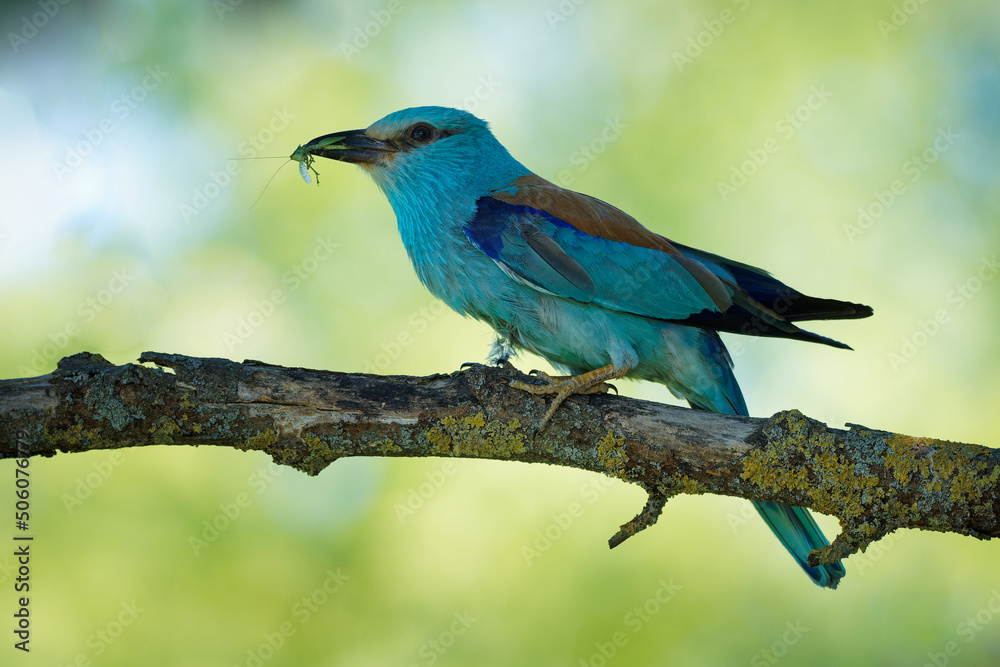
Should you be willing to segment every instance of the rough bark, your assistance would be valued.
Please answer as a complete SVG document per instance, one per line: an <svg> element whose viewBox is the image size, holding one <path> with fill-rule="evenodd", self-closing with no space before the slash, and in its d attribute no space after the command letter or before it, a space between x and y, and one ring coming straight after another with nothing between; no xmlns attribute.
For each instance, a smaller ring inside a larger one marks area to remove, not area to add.
<svg viewBox="0 0 1000 667"><path fill-rule="evenodd" d="M831 546L811 553L813 563L833 563L900 527L957 533L988 539L1000 535L1000 449L883 432L852 424L848 430L830 428L791 409L766 419L726 416L609 395L576 396L566 402L543 432L536 434L533 427L545 412L547 400L508 387L511 379L526 379L514 369L474 365L453 374L419 377L352 374L150 352L141 355L140 364L113 365L98 355L83 353L63 359L54 373L36 378L0 381L0 459L148 445L213 445L268 452L275 461L314 475L339 458L353 456L423 456L481 458L562 465L606 474L641 486L650 495L645 509L609 541L613 547L654 522L672 495L712 493L808 507L840 518L842 531Z"/></svg>

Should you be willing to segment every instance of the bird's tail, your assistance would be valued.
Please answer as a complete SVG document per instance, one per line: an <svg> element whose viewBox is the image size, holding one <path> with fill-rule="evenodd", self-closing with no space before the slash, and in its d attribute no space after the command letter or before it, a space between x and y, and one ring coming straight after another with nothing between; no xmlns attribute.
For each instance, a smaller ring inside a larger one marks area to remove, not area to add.
<svg viewBox="0 0 1000 667"><path fill-rule="evenodd" d="M804 508L784 505L763 501L752 501L754 506L776 536L808 576L819 586L835 589L846 572L841 562L814 567L808 565L808 555L811 550L827 546L828 542L808 510Z"/></svg>
<svg viewBox="0 0 1000 667"><path fill-rule="evenodd" d="M762 501L752 501L755 507L776 536L804 571L817 585L834 589L846 572L841 562L815 567L808 566L808 554L812 550L828 546L828 541L807 509ZM699 337L702 372L697 375L705 385L685 396L693 407L719 413L749 416L743 396L732 372L732 362L718 334L714 332L703 331Z"/></svg>

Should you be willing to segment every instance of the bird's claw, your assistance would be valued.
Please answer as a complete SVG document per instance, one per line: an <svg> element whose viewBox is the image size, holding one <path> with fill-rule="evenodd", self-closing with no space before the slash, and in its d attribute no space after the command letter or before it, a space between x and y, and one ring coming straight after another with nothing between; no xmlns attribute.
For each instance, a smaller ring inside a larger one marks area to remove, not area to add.
<svg viewBox="0 0 1000 667"><path fill-rule="evenodd" d="M542 384L532 384L517 380L512 380L509 386L536 395L544 395L558 393L560 390L555 384L550 377L546 376L544 379L546 382Z"/></svg>
<svg viewBox="0 0 1000 667"><path fill-rule="evenodd" d="M530 384L517 380L510 381L511 387L536 395L555 394L553 401L538 426L536 433L541 431L553 416L560 405L573 394L585 394L606 393L614 386L604 381L625 375L630 369L610 365L576 376L550 376L546 373L539 371L531 371L545 381L540 384Z"/></svg>

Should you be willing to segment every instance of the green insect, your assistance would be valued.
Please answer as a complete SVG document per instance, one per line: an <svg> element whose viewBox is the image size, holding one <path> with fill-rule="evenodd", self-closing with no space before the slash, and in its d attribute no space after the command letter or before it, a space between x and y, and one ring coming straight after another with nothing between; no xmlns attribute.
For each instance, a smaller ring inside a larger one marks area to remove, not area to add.
<svg viewBox="0 0 1000 667"><path fill-rule="evenodd" d="M291 155L289 159L299 162L299 168L300 174L306 183L311 183L312 179L309 173L311 171L316 177L316 183L319 184L319 173L313 166L314 159L312 152L319 149L332 147L341 142L344 137L339 135L326 135L315 139L304 145L299 145Z"/></svg>
<svg viewBox="0 0 1000 667"><path fill-rule="evenodd" d="M312 179L309 172L312 171L316 176L316 183L319 184L319 174L312 165L314 161L314 157L309 153L305 147L300 145L290 156L291 159L299 162L299 168L300 174L306 183L311 183Z"/></svg>

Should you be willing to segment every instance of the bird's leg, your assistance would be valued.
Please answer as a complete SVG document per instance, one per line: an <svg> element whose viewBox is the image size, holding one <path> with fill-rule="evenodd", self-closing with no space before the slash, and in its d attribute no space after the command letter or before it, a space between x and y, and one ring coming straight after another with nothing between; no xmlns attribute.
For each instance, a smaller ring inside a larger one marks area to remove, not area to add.
<svg viewBox="0 0 1000 667"><path fill-rule="evenodd" d="M583 378L584 375L551 376L543 371L533 370L528 373L534 377L542 378L547 384L543 385L531 384L514 381L511 386L521 389L537 395L543 395L558 392L549 388L554 384L576 379ZM600 381L588 387L582 387L570 393L585 395L601 393L606 393L615 387L603 381ZM596 369L599 371L603 369Z"/></svg>
<svg viewBox="0 0 1000 667"><path fill-rule="evenodd" d="M606 366L575 376L550 376L544 373L538 373L546 383L540 385L530 384L515 380L510 383L511 387L537 395L555 394L553 401L538 427L539 432L543 429L561 404L572 394L590 394L607 392L609 387L605 381L622 377L630 371L630 367L618 366L613 363Z"/></svg>

